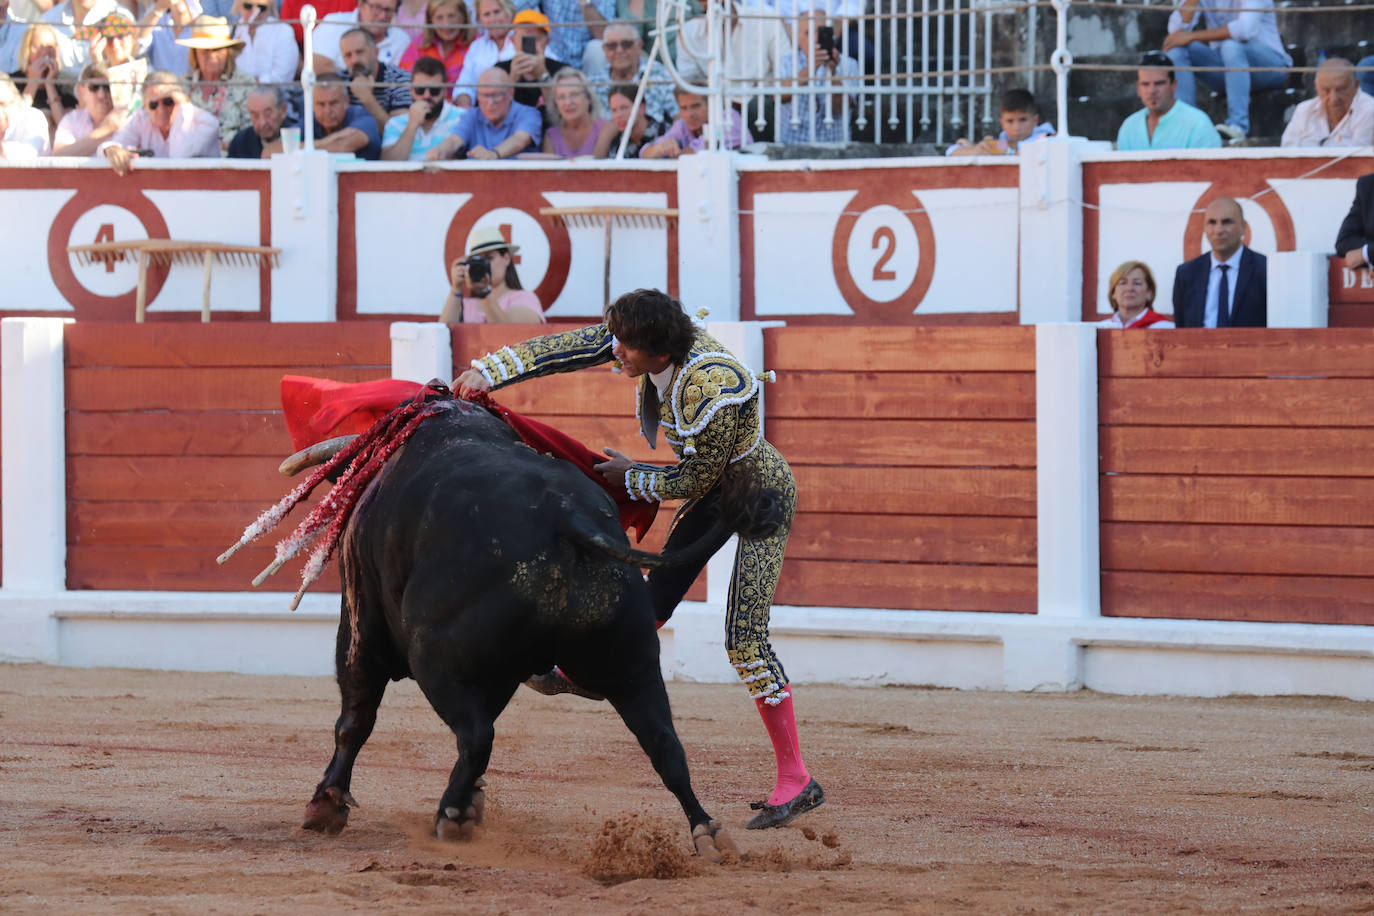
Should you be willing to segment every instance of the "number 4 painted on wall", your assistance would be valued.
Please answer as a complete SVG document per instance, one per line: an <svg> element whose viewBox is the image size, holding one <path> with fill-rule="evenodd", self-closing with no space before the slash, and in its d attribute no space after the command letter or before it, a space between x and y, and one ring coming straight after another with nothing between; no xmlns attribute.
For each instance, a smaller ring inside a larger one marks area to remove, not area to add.
<svg viewBox="0 0 1374 916"><path fill-rule="evenodd" d="M92 243L115 242L114 231L114 227L112 223L103 223L99 228ZM124 259L123 253L119 252L110 257L103 258L105 268L107 273L113 273L115 269L115 261Z"/></svg>

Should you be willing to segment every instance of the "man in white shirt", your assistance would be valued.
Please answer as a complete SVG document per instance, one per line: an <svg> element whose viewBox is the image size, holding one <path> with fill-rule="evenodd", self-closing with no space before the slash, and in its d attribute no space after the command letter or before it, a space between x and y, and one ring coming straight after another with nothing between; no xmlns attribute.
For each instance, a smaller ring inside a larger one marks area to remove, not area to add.
<svg viewBox="0 0 1374 916"><path fill-rule="evenodd" d="M116 174L127 175L133 168L135 159L145 155L161 158L220 158L218 119L212 114L191 104L177 76L167 71L154 71L148 75L143 88L143 105L115 135L100 147Z"/></svg>
<svg viewBox="0 0 1374 916"><path fill-rule="evenodd" d="M361 26L371 34L377 44L377 59L383 64L396 66L410 43L409 33L394 24L400 0L359 0L356 10L328 14L319 22L313 34L314 65L316 72L331 72L347 70L340 46L341 38L350 30Z"/></svg>
<svg viewBox="0 0 1374 916"><path fill-rule="evenodd" d="M774 11L765 7L748 7L736 1L732 4L725 28L726 72L734 88L759 85L772 85L778 82L780 54L792 52L792 41ZM676 63L679 74L686 83L707 83L709 38L707 31L707 19L703 16L686 22L679 36Z"/></svg>
<svg viewBox="0 0 1374 916"><path fill-rule="evenodd" d="M476 0L477 24L485 29L485 33L474 40L467 51L454 94L455 104L465 108L473 105L480 76L499 62L514 59L517 49L513 26L514 14L508 0Z"/></svg>
<svg viewBox="0 0 1374 916"><path fill-rule="evenodd" d="M1374 144L1374 98L1361 91L1354 67L1349 61L1341 58L1330 58L1318 67L1314 87L1316 97L1299 103L1282 137L1281 145L1285 147L1366 147Z"/></svg>
<svg viewBox="0 0 1374 916"><path fill-rule="evenodd" d="M18 54L23 35L28 26L18 21L16 12L9 0L0 0L0 72L11 73L18 70Z"/></svg>
<svg viewBox="0 0 1374 916"><path fill-rule="evenodd" d="M8 74L0 73L0 146L0 159L29 159L49 155L48 121L42 111L33 108L25 102Z"/></svg>
<svg viewBox="0 0 1374 916"><path fill-rule="evenodd" d="M1242 141L1250 130L1249 101L1251 91L1279 89L1286 83L1287 75L1279 69L1250 73L1247 68L1285 68L1293 65L1278 33L1273 0L1183 0L1173 11L1168 22L1168 34L1161 47L1177 68L1196 67L1241 68L1196 73L1178 69L1176 98L1190 105L1196 106L1196 76L1212 89L1224 89L1227 106L1227 121L1217 125L1217 130L1233 144Z"/></svg>

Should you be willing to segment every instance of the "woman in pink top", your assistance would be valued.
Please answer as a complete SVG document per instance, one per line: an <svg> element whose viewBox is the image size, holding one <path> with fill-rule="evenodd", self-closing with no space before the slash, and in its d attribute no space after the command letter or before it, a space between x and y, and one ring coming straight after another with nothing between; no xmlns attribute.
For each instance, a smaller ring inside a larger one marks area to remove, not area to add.
<svg viewBox="0 0 1374 916"><path fill-rule="evenodd" d="M566 159L584 157L605 158L617 131L614 121L600 117L599 104L583 72L567 66L557 72L553 80L553 95L559 123L545 131L542 148L544 153L552 153Z"/></svg>
<svg viewBox="0 0 1374 916"><path fill-rule="evenodd" d="M441 62L445 68L447 83L457 84L472 39L472 35L466 3L462 0L429 0L426 10L426 28L421 36L413 41L403 54L398 65L406 71L411 71L419 57L431 57Z"/></svg>
<svg viewBox="0 0 1374 916"><path fill-rule="evenodd" d="M541 304L535 294L521 287L512 256L519 251L519 246L508 243L497 227L478 227L473 233L467 258L455 259L450 268L451 290L439 318L440 323L546 323Z"/></svg>

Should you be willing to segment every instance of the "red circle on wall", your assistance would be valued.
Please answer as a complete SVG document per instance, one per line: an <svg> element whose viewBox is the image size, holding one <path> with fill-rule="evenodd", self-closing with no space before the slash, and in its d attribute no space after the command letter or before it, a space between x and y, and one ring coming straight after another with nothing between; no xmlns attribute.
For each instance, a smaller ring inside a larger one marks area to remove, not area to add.
<svg viewBox="0 0 1374 916"><path fill-rule="evenodd" d="M493 211L500 209L514 209L522 211L544 229L549 248L549 262L543 278L534 293L545 311L554 303L566 285L571 261L571 244L567 229L561 220L539 215L539 209L549 204L538 190L517 188L518 181L499 190L479 191L456 212L446 233L442 269L447 283L451 262L466 255L466 242L473 229ZM518 238L506 240L517 245L522 244Z"/></svg>
<svg viewBox="0 0 1374 916"><path fill-rule="evenodd" d="M88 244L88 240L72 240L70 235L75 224L81 216L99 206L108 205L119 207L131 212L141 223L148 238L169 238L167 226L158 208L137 188L126 184L121 180L112 180L99 190L80 190L59 211L50 228L48 242L49 269L57 289L78 312L78 317L107 320L133 320L137 296L136 288L118 296L106 296L92 292L81 283L72 268L67 248L72 244ZM169 270L169 265L149 264L146 274L146 303L153 302L165 283Z"/></svg>
<svg viewBox="0 0 1374 916"><path fill-rule="evenodd" d="M856 317L880 321L899 321L909 317L919 306L929 289L933 276L936 254L935 237L930 220L918 196L898 183L887 186L869 185L861 189L848 203L836 226L832 243L832 266L836 282L846 302ZM904 291L891 301L881 302L871 299L859 289L850 271L848 253L850 238L862 214L869 210L884 205L896 208L908 219L916 235L919 261L911 283Z"/></svg>
<svg viewBox="0 0 1374 916"><path fill-rule="evenodd" d="M1291 215L1280 197L1263 177L1247 178L1238 176L1224 181L1213 182L1195 203L1188 219L1183 240L1183 259L1187 261L1205 252L1204 211L1209 204L1220 197L1230 197L1239 202L1248 200L1259 205L1269 217L1274 230L1276 251L1295 251L1295 232ZM1251 230L1247 222L1242 244L1248 246L1251 241Z"/></svg>

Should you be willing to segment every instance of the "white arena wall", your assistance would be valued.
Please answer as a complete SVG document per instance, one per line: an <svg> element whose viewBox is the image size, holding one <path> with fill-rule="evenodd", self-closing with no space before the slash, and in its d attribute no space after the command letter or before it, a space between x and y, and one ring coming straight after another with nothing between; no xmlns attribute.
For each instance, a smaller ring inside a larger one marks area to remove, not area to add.
<svg viewBox="0 0 1374 916"><path fill-rule="evenodd" d="M277 157L270 164L153 164L140 179L163 187L74 210L85 185L118 185L107 169L66 162L0 168L0 207L66 233L0 229L10 267L0 306L5 320L1 355L4 585L0 592L0 659L65 665L304 674L331 673L338 595L311 594L291 613L282 594L66 590L61 320L82 320L86 308L122 309L132 290L131 267L70 267L71 279L59 286L51 268L63 245L88 243L105 222L118 234L202 237L282 248L278 270L232 267L216 270L212 304L217 320L327 321L366 318L433 319L442 301L448 238L489 218L508 224L529 256L526 285L554 284L551 317L590 318L598 311L604 250L600 229L570 227L565 265L538 208L600 202L608 188L626 205L678 208L675 222L616 227L611 258L612 286L668 285L693 309L709 304L715 332L760 369L765 323L861 324L900 321L1037 325L1037 466L1040 553L1038 607L1034 614L802 607L775 607L772 632L790 676L801 682L1023 690L1095 689L1127 694L1312 694L1374 700L1374 627L1102 617L1097 536L1097 404L1094 331L1076 323L1103 311L1105 275L1126 256L1150 263L1166 292L1174 267L1195 241L1189 215L1210 194L1242 196L1254 246L1270 254L1271 325L1316 328L1327 325L1327 255L1359 174L1374 170L1374 157L1229 149L1185 154L1116 154L1084 141L1067 140L1030 146L1020 159L772 162L736 156L696 156L672 164L444 167L493 182L473 192L399 190L435 169L345 162L320 153ZM664 675L693 681L733 681L721 643L729 547L709 568L707 600L684 604L662 632ZM425 324L393 324L393 376L427 381L448 359L446 338ZM199 269L172 267L149 314L199 311ZM502 203L504 182L524 183ZM394 234L377 227L403 219Z"/></svg>

